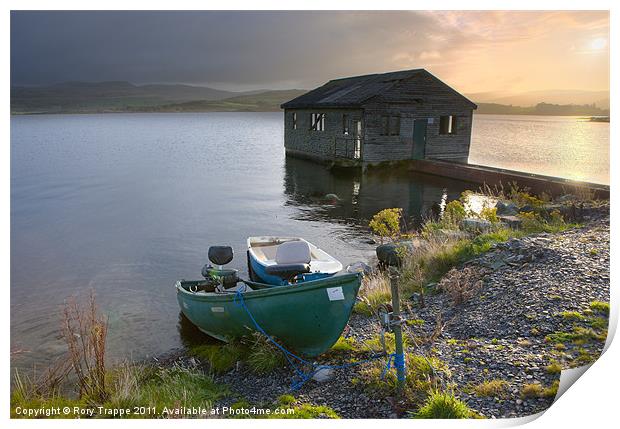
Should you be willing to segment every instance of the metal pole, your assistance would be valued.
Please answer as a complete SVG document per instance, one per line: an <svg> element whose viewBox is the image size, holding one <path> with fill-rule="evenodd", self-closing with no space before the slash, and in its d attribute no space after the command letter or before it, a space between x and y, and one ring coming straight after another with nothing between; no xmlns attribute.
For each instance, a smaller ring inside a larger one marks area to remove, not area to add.
<svg viewBox="0 0 620 429"><path fill-rule="evenodd" d="M399 395L401 394L404 386L405 378L405 365L403 344L400 313L400 302L398 284L398 270L394 267L390 267L389 271L391 288L392 302L392 329L394 333L395 341L395 351L394 362L397 373L397 391Z"/></svg>

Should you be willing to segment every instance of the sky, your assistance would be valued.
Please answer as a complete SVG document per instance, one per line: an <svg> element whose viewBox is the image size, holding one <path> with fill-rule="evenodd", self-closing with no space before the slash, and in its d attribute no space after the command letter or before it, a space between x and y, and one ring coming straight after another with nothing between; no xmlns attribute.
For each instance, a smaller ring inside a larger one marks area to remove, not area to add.
<svg viewBox="0 0 620 429"><path fill-rule="evenodd" d="M47 11L43 12L15 11L11 13L11 85L39 85L70 81L99 81L120 80L135 83L185 83L231 90L313 88L333 78L414 68L425 68L460 91L467 93L493 92L504 93L559 89L582 90L609 90L609 13L605 11L377 11L245 12L185 11L181 12L113 11Z"/></svg>

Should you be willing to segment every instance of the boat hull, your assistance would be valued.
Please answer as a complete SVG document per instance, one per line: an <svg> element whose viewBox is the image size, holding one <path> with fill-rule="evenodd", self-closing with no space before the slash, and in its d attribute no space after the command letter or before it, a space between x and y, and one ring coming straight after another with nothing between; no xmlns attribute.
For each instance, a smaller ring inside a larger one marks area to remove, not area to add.
<svg viewBox="0 0 620 429"><path fill-rule="evenodd" d="M243 306L235 293L223 294L203 294L190 292L182 286L190 282L177 282L176 286L178 302L184 315L203 332L220 340L227 341L245 336L257 330L248 311L264 331L281 341L289 348L306 356L315 356L325 352L336 342L347 323L357 296L361 282L361 274L344 274L333 277L286 286L268 287L243 293Z"/></svg>

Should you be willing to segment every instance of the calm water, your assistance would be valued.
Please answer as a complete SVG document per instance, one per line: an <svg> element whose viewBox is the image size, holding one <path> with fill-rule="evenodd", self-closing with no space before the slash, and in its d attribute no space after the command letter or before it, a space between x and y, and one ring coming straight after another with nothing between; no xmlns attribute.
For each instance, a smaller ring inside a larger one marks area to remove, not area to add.
<svg viewBox="0 0 620 429"><path fill-rule="evenodd" d="M609 184L609 123L597 123L574 117L560 117L517 115L474 115L472 143L469 163L488 165L523 171L588 181L605 184Z"/></svg>
<svg viewBox="0 0 620 429"><path fill-rule="evenodd" d="M430 176L404 176L390 171L363 176L352 172L330 172L319 165L284 157L282 119L280 113L212 113L208 114L148 114L32 116L11 117L11 341L14 366L31 368L33 364L44 364L65 350L59 335L59 314L64 298L74 295L85 296L94 288L99 303L110 319L110 358L139 358L164 352L194 339L195 331L180 319L173 284L177 278L198 278L209 244L231 244L237 256L231 265L243 272L246 266L244 242L248 235L292 235L305 237L347 263L367 259L374 253L364 231L368 218L385 207L403 207L410 223L414 225L436 200L457 197L467 184ZM495 117L477 116L471 161L545 173L579 177L608 182L608 124L583 123L572 119ZM339 203L324 199L328 193L339 195Z"/></svg>

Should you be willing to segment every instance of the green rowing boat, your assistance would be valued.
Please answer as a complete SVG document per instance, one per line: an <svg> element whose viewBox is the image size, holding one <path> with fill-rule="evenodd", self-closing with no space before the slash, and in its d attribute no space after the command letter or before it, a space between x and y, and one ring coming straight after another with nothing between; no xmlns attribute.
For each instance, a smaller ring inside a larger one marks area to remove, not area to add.
<svg viewBox="0 0 620 429"><path fill-rule="evenodd" d="M361 282L361 273L346 273L336 276L282 286L276 286L252 282L239 283L231 288L208 288L209 281L187 281L181 280L176 282L177 299L184 315L203 332L220 340L227 341L247 335L262 328L267 334L276 338L292 349L307 356L316 356L328 350L337 340L348 322Z"/></svg>

